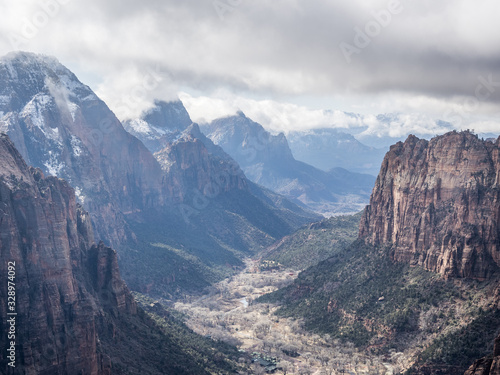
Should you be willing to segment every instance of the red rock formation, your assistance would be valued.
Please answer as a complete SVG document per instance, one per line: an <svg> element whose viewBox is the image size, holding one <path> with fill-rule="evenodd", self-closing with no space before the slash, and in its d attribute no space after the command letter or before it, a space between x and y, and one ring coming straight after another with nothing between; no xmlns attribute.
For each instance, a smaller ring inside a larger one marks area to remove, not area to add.
<svg viewBox="0 0 500 375"><path fill-rule="evenodd" d="M100 347L99 332L100 321L108 314L118 317L123 314L132 315L137 313L137 307L128 289L120 277L115 252L102 244L94 245L90 216L77 205L74 191L65 181L52 177L45 178L40 171L26 165L17 151L5 135L0 135L0 260L0 275L4 276L0 289L0 327L2 332L6 332L7 312L7 273L9 262L15 262L16 326L16 369L10 373L36 374L111 374L111 361ZM7 369L7 344L2 336L0 358L1 371Z"/></svg>
<svg viewBox="0 0 500 375"><path fill-rule="evenodd" d="M492 358L483 358L478 360L466 371L464 375L500 375L500 335L495 341L494 352Z"/></svg>
<svg viewBox="0 0 500 375"><path fill-rule="evenodd" d="M393 145L385 157L370 200L360 224L360 236L375 245L387 244L392 245L394 259L423 267L450 277L487 278L497 271L500 263L500 139L495 142L483 141L469 132L451 132L428 141L411 136L404 142Z"/></svg>

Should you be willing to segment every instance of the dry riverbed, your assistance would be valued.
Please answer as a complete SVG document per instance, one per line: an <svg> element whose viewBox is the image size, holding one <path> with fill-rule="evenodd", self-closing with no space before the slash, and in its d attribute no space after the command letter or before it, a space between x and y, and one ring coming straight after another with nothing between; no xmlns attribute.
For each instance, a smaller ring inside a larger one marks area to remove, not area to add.
<svg viewBox="0 0 500 375"><path fill-rule="evenodd" d="M252 303L255 299L262 295L287 285L295 279L297 272L292 270L259 271L259 261L247 259L245 270L229 279L216 284L208 295L201 298L188 298L183 302L175 303L175 309L185 314L188 318L186 323L196 332L216 340L223 340L237 346L241 351L249 354L258 353L266 359L274 358L280 370L275 373L288 375L301 374L319 375L348 374L393 374L393 366L398 367L397 354L392 360L392 364L384 363L378 358L369 357L359 352L351 345L345 345L327 336L314 335L304 330L301 321L277 317L274 313L278 307L268 304ZM250 374L264 374L266 369L257 362L254 362Z"/></svg>

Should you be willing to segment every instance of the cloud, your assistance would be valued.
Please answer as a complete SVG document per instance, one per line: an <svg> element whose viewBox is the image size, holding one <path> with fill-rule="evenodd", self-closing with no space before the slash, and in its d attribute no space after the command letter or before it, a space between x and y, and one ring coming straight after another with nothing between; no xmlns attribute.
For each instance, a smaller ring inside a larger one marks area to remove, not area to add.
<svg viewBox="0 0 500 375"><path fill-rule="evenodd" d="M243 111L248 117L261 124L273 133L297 131L305 131L320 128L332 128L351 133L361 138L372 137L380 137L403 138L410 134L417 134L423 136L431 136L449 131L453 129L452 125L421 113L411 113L380 115L363 115L347 113L337 110L313 110L304 106L270 100L256 100L235 96L225 91L211 97L194 97L186 93L181 93L180 97L194 121L200 123L209 122L217 118L234 115L238 111ZM496 127L498 132L498 122L477 122L475 128L477 132L489 132Z"/></svg>
<svg viewBox="0 0 500 375"><path fill-rule="evenodd" d="M125 1L69 0L5 0L0 6L2 21L0 25L0 54L16 48L54 55L81 77L90 77L91 85L121 117L134 116L139 110L148 107L154 98L169 99L179 90L206 96L223 89L244 97L266 97L275 101L296 101L305 96L320 100L326 96L334 98L331 109L349 110L357 101L373 107L372 112L379 113L385 110L401 112L419 102L419 111L431 113L446 103L445 113L452 105L460 106L464 99L473 100L480 77L493 76L494 89L463 123L494 123L500 98L500 53L500 36L496 0L486 0L476 3L466 0L418 1L400 0L396 12L389 11L397 0L354 0L350 1L298 0L219 0L195 0L181 1L167 0ZM151 69L164 72L163 79L157 87L142 92L141 88ZM342 42L358 49L350 57L349 64L340 46ZM392 102L386 98L399 98ZM334 107L341 102L342 108Z"/></svg>

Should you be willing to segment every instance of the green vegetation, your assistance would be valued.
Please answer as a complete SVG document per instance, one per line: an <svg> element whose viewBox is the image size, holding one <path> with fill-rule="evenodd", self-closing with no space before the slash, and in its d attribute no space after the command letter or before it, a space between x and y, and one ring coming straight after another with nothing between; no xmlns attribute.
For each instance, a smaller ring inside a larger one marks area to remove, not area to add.
<svg viewBox="0 0 500 375"><path fill-rule="evenodd" d="M120 268L123 277L132 290L169 299L181 298L186 294L199 294L206 287L231 275L243 265L242 259L264 249L280 238L294 230L296 223L282 217L284 211L267 204L244 191L232 191L207 201L207 206L191 214L186 222L181 214L179 206L173 206L169 213L148 212L146 222L137 222L129 218L128 223L137 236L137 241L129 244L128 249L121 249L120 254L127 254L120 257ZM302 217L298 219L294 213L291 219L305 222L307 218Z"/></svg>
<svg viewBox="0 0 500 375"><path fill-rule="evenodd" d="M500 314L497 309L485 313L477 303L484 299L486 287L490 284L469 281L455 282L442 279L439 275L405 264L392 262L389 248L377 248L367 245L360 239L343 251L339 252L327 260L302 272L292 285L259 298L256 302L279 303L277 314L285 317L304 318L304 327L314 333L327 334L342 341L354 343L358 348L365 349L374 354L388 354L393 350L400 352L410 350L421 354L419 364L465 366L471 364L473 360L489 353L500 322ZM432 341L431 336L438 339Z"/></svg>
<svg viewBox="0 0 500 375"><path fill-rule="evenodd" d="M494 340L500 332L500 310L493 308L486 311L478 310L478 316L467 326L453 331L440 337L421 353L415 365L408 371L408 375L414 373L415 369L422 365L431 365L435 364L440 365L460 366L464 369L468 367L476 360L488 353L492 353Z"/></svg>
<svg viewBox="0 0 500 375"><path fill-rule="evenodd" d="M293 234L284 238L277 244L271 247L262 254L263 262L270 261L277 262L284 266L296 269L304 269L314 265L330 257L336 253L343 250L347 247L357 238L359 229L359 222L361 217L361 213L354 215L337 216L303 227Z"/></svg>
<svg viewBox="0 0 500 375"><path fill-rule="evenodd" d="M165 373L180 374L234 374L239 367L237 363L238 359L241 355L236 348L221 341L215 341L195 333L176 317L167 310L159 303L144 295L134 293L137 302L144 310L139 312L144 315L143 319L153 321L152 325L158 327L157 331L148 333L149 341L157 343L158 347L154 348L154 354L163 359Z"/></svg>

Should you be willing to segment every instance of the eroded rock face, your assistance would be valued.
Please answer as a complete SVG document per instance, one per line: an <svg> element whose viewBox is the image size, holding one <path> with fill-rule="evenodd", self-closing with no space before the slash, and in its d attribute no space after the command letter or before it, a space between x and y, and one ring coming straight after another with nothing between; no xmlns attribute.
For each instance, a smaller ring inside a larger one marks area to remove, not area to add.
<svg viewBox="0 0 500 375"><path fill-rule="evenodd" d="M465 277L486 279L499 270L500 262L500 139L495 142L481 140L469 132L451 132L428 141L411 136L404 142L393 145L385 157L370 200L360 224L360 235L373 244L392 244L395 260L419 265L448 277Z"/></svg>
<svg viewBox="0 0 500 375"><path fill-rule="evenodd" d="M101 238L116 246L134 237L124 220L129 212L136 212L162 204L161 183L161 169L152 155L140 141L125 131L120 122L105 104L93 92L89 87L81 83L74 74L52 57L27 53L12 53L0 59L0 131L7 133L27 163L42 170L44 174L63 178L74 187L79 201L92 215L96 233Z"/></svg>
<svg viewBox="0 0 500 375"><path fill-rule="evenodd" d="M165 185L169 190L169 198L181 203L185 200L185 196L195 189L205 197L214 197L222 193L234 190L243 190L248 191L248 183L243 173L236 162L219 157L209 152L206 146L201 140L186 132L180 139L173 143L169 144L162 150L154 154L160 164L165 172Z"/></svg>
<svg viewBox="0 0 500 375"><path fill-rule="evenodd" d="M183 131L187 129L192 123L189 115L183 104L180 100L170 102L160 101L155 101L154 107L148 110L142 115L140 119L128 120L123 122L123 126L128 132L136 137L153 153L160 151L169 144L175 141Z"/></svg>
<svg viewBox="0 0 500 375"><path fill-rule="evenodd" d="M0 274L7 275L8 262L15 262L16 315L16 369L11 373L34 374L111 374L111 361L101 346L99 338L99 326L112 315L118 320L120 316L137 314L137 307L128 289L120 277L115 252L102 244L94 245L90 216L77 204L74 191L66 182L55 177L44 177L41 171L27 166L6 135L0 135ZM7 282L5 278L0 289L0 329L6 333L7 309ZM0 365L2 369L7 369L7 340L1 340Z"/></svg>
<svg viewBox="0 0 500 375"><path fill-rule="evenodd" d="M500 375L500 335L495 341L493 357L488 358L488 357L477 360L465 373L464 375Z"/></svg>

